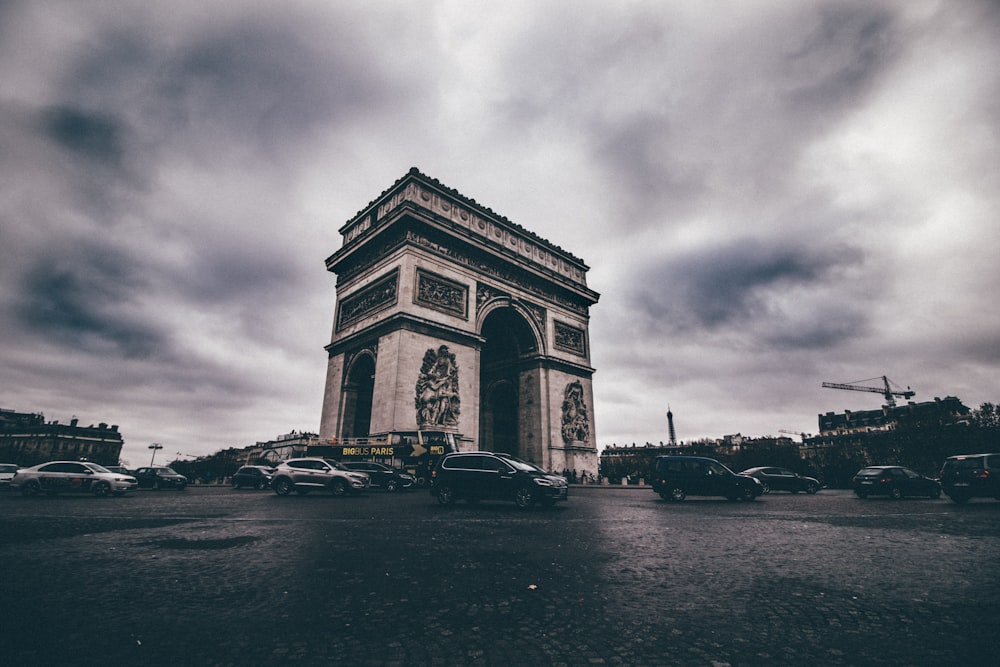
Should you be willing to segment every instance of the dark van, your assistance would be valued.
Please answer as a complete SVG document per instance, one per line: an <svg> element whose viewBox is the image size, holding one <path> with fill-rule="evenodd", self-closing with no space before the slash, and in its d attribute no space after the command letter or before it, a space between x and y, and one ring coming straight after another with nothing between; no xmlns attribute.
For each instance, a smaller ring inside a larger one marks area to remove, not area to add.
<svg viewBox="0 0 1000 667"><path fill-rule="evenodd" d="M763 484L754 477L736 474L714 459L692 456L661 456L656 458L651 474L653 490L666 500L681 501L688 496L721 496L731 500L743 499L750 502L763 493Z"/></svg>
<svg viewBox="0 0 1000 667"><path fill-rule="evenodd" d="M960 455L948 457L943 464L940 474L940 482L944 493L957 503L963 503L974 497L991 497L1000 500L1000 453Z"/></svg>

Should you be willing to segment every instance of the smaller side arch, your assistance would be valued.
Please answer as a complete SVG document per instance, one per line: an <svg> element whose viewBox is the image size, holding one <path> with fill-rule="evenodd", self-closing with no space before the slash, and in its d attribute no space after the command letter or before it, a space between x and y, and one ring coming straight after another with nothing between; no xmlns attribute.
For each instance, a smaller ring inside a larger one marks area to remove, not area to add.
<svg viewBox="0 0 1000 667"><path fill-rule="evenodd" d="M344 417L341 426L341 438L367 437L370 432L374 391L374 383L376 364L376 356L372 350L366 349L354 355L346 366L342 386L342 406L341 413Z"/></svg>

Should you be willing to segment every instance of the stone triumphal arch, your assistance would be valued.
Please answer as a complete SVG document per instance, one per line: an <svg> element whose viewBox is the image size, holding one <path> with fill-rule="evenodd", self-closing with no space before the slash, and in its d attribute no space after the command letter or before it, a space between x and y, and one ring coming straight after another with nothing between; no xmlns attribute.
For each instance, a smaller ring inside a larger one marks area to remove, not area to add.
<svg viewBox="0 0 1000 667"><path fill-rule="evenodd" d="M590 308L600 296L586 285L587 266L581 260L413 168L341 228L343 246L326 260L327 269L337 275L337 296L319 439L329 441L420 430L446 431L455 435L460 448L507 452L551 470L598 471L588 328Z"/></svg>

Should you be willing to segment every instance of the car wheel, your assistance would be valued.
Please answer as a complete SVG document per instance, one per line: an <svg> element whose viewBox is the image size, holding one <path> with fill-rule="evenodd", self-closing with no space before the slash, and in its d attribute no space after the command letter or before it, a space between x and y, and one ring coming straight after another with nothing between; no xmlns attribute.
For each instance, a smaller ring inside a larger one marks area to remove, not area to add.
<svg viewBox="0 0 1000 667"><path fill-rule="evenodd" d="M522 509L528 509L535 503L531 489L523 485L516 490L514 498L515 504Z"/></svg>
<svg viewBox="0 0 1000 667"><path fill-rule="evenodd" d="M751 488L747 487L742 489L739 497L743 500L749 502L754 501L756 497L755 491Z"/></svg>
<svg viewBox="0 0 1000 667"><path fill-rule="evenodd" d="M33 496L37 495L40 491L40 486L37 481L31 481L26 482L22 485L21 490L22 495L27 496Z"/></svg>
<svg viewBox="0 0 1000 667"><path fill-rule="evenodd" d="M286 478L280 478L273 483L273 487L276 494L280 496L288 496L292 490L293 486L290 480Z"/></svg>
<svg viewBox="0 0 1000 667"><path fill-rule="evenodd" d="M331 487L331 491L332 495L339 497L346 495L349 492L347 483L342 479L337 479L332 482Z"/></svg>
<svg viewBox="0 0 1000 667"><path fill-rule="evenodd" d="M669 490L669 494L670 500L678 502L682 501L686 498L686 494L683 488L675 487Z"/></svg>
<svg viewBox="0 0 1000 667"><path fill-rule="evenodd" d="M817 485L813 484L809 484L806 489L807 494L815 494L817 493L819 489Z"/></svg>
<svg viewBox="0 0 1000 667"><path fill-rule="evenodd" d="M240 490L242 487L241 483L235 480L232 483L232 487L236 490Z"/></svg>
<svg viewBox="0 0 1000 667"><path fill-rule="evenodd" d="M440 505L452 505L455 501L455 497L453 489L450 486L444 485L437 488L437 499Z"/></svg>
<svg viewBox="0 0 1000 667"><path fill-rule="evenodd" d="M106 483L99 483L92 490L93 494L97 497L107 497L110 492L110 485Z"/></svg>
<svg viewBox="0 0 1000 667"><path fill-rule="evenodd" d="M389 479L386 483L385 487L387 492L394 492L398 491L399 487L398 481L394 479Z"/></svg>
<svg viewBox="0 0 1000 667"><path fill-rule="evenodd" d="M763 487L762 493L765 494L769 494L771 490L770 486L766 482L762 482L762 489Z"/></svg>
<svg viewBox="0 0 1000 667"><path fill-rule="evenodd" d="M263 490L267 488L268 484L267 480L260 480L256 485L255 489L259 490Z"/></svg>
<svg viewBox="0 0 1000 667"><path fill-rule="evenodd" d="M898 487L893 487L890 492L890 498L894 500L898 500L903 498L902 490Z"/></svg>

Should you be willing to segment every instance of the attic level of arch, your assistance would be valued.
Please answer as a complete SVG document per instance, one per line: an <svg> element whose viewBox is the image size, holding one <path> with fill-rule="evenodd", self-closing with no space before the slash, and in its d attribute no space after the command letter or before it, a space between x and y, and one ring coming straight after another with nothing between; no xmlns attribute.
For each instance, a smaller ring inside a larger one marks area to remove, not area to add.
<svg viewBox="0 0 1000 667"><path fill-rule="evenodd" d="M578 326L561 320L544 307L489 284L476 281L474 321L483 325L488 314L494 311L503 310L518 312L523 320L530 323L534 332L531 337L544 344L548 320L552 319L553 345L556 349L578 356L584 362L589 359L586 331ZM399 298L399 268L395 267L366 287L339 302L335 327L338 333L356 323L374 316L397 305ZM407 312L393 314L367 327L356 335L343 338L326 347L330 354L359 347L358 341L397 328L403 328L441 337L467 345L477 345L482 342L484 333L477 335L460 328L448 327L439 322L429 323ZM469 321L469 288L465 285L417 267L413 302ZM536 354L544 349L536 344L529 352Z"/></svg>
<svg viewBox="0 0 1000 667"><path fill-rule="evenodd" d="M378 234L369 238L364 244L344 254L344 247L326 260L327 270L337 273L337 290L405 246L411 246L440 257L498 282L534 295L541 300L558 305L578 315L587 316L590 306L598 300L599 296L584 286L573 284L557 273L539 267L523 268L513 253L491 248L485 249L456 236L428 225L426 221L404 214L390 225L381 228Z"/></svg>

